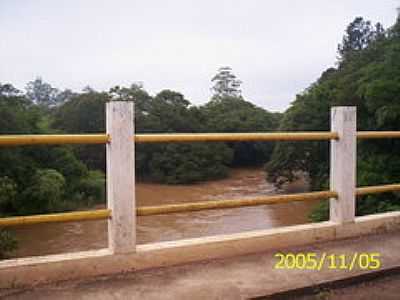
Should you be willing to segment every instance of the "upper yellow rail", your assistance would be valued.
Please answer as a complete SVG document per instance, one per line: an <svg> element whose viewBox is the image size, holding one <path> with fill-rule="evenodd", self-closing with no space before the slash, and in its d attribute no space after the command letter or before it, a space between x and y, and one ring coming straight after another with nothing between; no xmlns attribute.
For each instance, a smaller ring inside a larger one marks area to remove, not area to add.
<svg viewBox="0 0 400 300"><path fill-rule="evenodd" d="M52 135L0 135L0 146L32 145L58 144L106 144L109 140L109 136L105 134L91 134L69 135L61 135L56 134Z"/></svg>
<svg viewBox="0 0 400 300"><path fill-rule="evenodd" d="M160 134L136 134L133 140L137 143L154 143L177 142L213 142L258 141L306 141L339 139L338 132L320 131L321 132L279 132L257 133L182 133ZM35 145L68 144L105 144L109 142L111 138L108 134L53 134L51 135L0 135L0 146ZM361 131L357 132L357 139L400 138L400 131Z"/></svg>
<svg viewBox="0 0 400 300"><path fill-rule="evenodd" d="M329 140L338 138L338 134L335 132L272 132L268 133L184 133L162 134L138 134L133 137L136 143L151 143L174 142L206 142L253 141L291 141L314 140Z"/></svg>

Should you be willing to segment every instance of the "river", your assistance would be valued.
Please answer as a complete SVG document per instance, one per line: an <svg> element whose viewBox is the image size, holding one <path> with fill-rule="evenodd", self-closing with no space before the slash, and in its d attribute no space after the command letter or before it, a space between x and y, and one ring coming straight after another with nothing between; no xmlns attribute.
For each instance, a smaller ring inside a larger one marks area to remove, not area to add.
<svg viewBox="0 0 400 300"><path fill-rule="evenodd" d="M137 236L138 244L230 233L252 230L307 223L309 213L316 202L297 202L285 204L194 212L155 216L148 216L138 217ZM265 172L259 168L241 168L232 170L229 177L225 179L190 185L166 185L150 183L137 183L136 195L138 206L142 206L189 202L220 199L232 199L277 194L276 190L272 184L265 181ZM103 220L94 221L67 223L41 224L16 228L14 230L19 246L13 257L22 257L88 250L107 247L107 222ZM290 192L300 192L307 189L306 184L300 181L290 186Z"/></svg>

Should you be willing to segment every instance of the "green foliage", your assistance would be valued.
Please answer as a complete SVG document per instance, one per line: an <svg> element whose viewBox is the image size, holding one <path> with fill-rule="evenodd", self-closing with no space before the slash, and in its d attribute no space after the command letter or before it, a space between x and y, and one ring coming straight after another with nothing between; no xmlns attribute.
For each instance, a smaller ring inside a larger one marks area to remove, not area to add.
<svg viewBox="0 0 400 300"><path fill-rule="evenodd" d="M104 201L104 195L93 187L87 188L93 184L93 175L89 172L87 167L75 154L72 147L64 146L24 146L18 147L2 148L0 152L0 216L15 215L60 211L82 206L80 202L91 201L98 196ZM29 100L19 91L8 84L0 85L0 134L23 133L37 133L42 134L55 132L53 121L53 110L45 109ZM90 198L82 201L82 196Z"/></svg>
<svg viewBox="0 0 400 300"><path fill-rule="evenodd" d="M80 133L84 132L89 133L101 133L105 131L105 103L111 99L107 93L101 93L91 90L89 92L85 92L75 96L69 101L65 103L56 110L54 116L55 120L54 123L54 127L61 130L72 133Z"/></svg>
<svg viewBox="0 0 400 300"><path fill-rule="evenodd" d="M392 28L384 32L379 24L373 28L370 22L358 18L349 25L343 44L339 46L339 52L342 56L337 68L331 68L325 71L318 80L302 93L298 95L290 108L285 113L280 125L280 130L329 130L330 107L348 105L357 107L358 130L399 130L398 126L400 117L400 35L398 35L398 23ZM308 172L312 181L312 188L317 189L327 187L329 172L329 144L322 142L299 142L295 143L281 143L275 148L270 161L266 165L269 180L280 183L294 179L297 170ZM389 140L369 141L365 140L358 143L358 186L399 182L400 166L400 143L396 140ZM358 200L357 214L360 215L400 208L398 194L393 193L379 196L368 196ZM316 221L327 217L327 204L322 204L320 208L314 212L313 217Z"/></svg>
<svg viewBox="0 0 400 300"><path fill-rule="evenodd" d="M215 179L225 177L228 171L227 165L229 164L232 158L232 153L229 148L222 144L184 144L180 145L176 144L167 144L159 147L159 151L154 152L149 162L149 172L154 180L170 184L189 183L205 180Z"/></svg>
<svg viewBox="0 0 400 300"><path fill-rule="evenodd" d="M319 204L311 213L309 217L310 220L315 222L319 222L328 220L329 218L329 200L322 200Z"/></svg>
<svg viewBox="0 0 400 300"><path fill-rule="evenodd" d="M74 199L79 202L80 205L91 206L95 204L102 203L106 200L105 189L106 182L104 173L99 171L89 171L86 177L80 180L79 184L77 188L77 194Z"/></svg>
<svg viewBox="0 0 400 300"><path fill-rule="evenodd" d="M43 108L49 108L60 104L70 99L74 94L72 91L68 90L61 91L56 88L52 87L49 83L43 81L42 78L39 77L34 80L29 82L26 87L26 97L39 106Z"/></svg>
<svg viewBox="0 0 400 300"><path fill-rule="evenodd" d="M241 98L235 97L222 97L218 98L214 98L200 109L204 115L206 131L211 132L263 132L275 130L279 124L280 114L276 113L271 113ZM243 165L256 165L268 161L274 147L274 143L256 142L236 142L229 145L234 152L233 163L234 166Z"/></svg>
<svg viewBox="0 0 400 300"><path fill-rule="evenodd" d="M25 94L8 84L0 84L0 134L101 133L105 132L105 102L114 101L135 101L135 128L137 133L228 132L267 131L276 129L280 115L270 113L244 100L240 95L240 81L231 73L230 68L222 68L213 79L216 96L206 105L199 107L194 106L180 93L170 90L164 90L153 97L148 94L139 83L127 87L115 86L107 92L98 92L88 87L81 93L74 93L68 90L60 91L39 78L28 83ZM63 211L92 206L105 200L105 145L80 145L78 146L29 146L2 148L0 152L0 216L24 215ZM260 164L268 160L273 148L272 143L191 143L189 144L138 144L136 150L136 169L138 177L168 184L182 184L226 177L230 166ZM15 246L11 234L2 232L0 238L0 255L4 254Z"/></svg>
<svg viewBox="0 0 400 300"><path fill-rule="evenodd" d="M107 93L101 93L91 90L78 95L77 95L56 109L54 113L54 123L53 125L56 129L73 134L84 133L105 133L105 104L110 98ZM74 146L73 150L78 159L85 163L90 169L99 169L105 171L105 145L80 145L78 146Z"/></svg>
<svg viewBox="0 0 400 300"><path fill-rule="evenodd" d="M23 191L21 196L18 200L16 204L19 214L23 215L55 211L58 210L62 203L66 182L64 176L55 170L51 169L39 169L33 177L28 188Z"/></svg>
<svg viewBox="0 0 400 300"><path fill-rule="evenodd" d="M8 258L8 254L17 248L17 241L13 235L8 231L3 229L0 229L0 259Z"/></svg>
<svg viewBox="0 0 400 300"><path fill-rule="evenodd" d="M17 195L17 186L15 182L11 179L7 177L0 177L0 218L4 212L13 210L15 204L15 200Z"/></svg>
<svg viewBox="0 0 400 300"><path fill-rule="evenodd" d="M350 59L349 56L353 55L357 52L362 50L368 47L373 41L383 38L384 34L384 30L381 24L379 22L374 26L372 26L371 22L365 20L361 17L356 17L354 21L349 24L346 30L346 34L343 38L342 43L338 47L338 51L342 59Z"/></svg>
<svg viewBox="0 0 400 300"><path fill-rule="evenodd" d="M188 183L226 176L229 164L232 158L230 149L224 144L165 144L161 145L138 145L137 149L136 164L137 172L139 176L160 182L169 183ZM153 98L147 98L139 109L139 113L140 117L136 123L137 132L199 132L203 131L204 125L204 116L198 108L190 106L190 102L184 98L182 94L169 90L164 90L159 93Z"/></svg>
<svg viewBox="0 0 400 300"><path fill-rule="evenodd" d="M0 130L1 134L27 133L25 134L34 133L38 133L39 129L37 124L41 118L40 110L37 108L17 90L8 84L2 85L0 84Z"/></svg>
<svg viewBox="0 0 400 300"><path fill-rule="evenodd" d="M90 90L79 95L57 108L54 114L54 126L60 130L72 133L99 132L104 131L105 124L104 115L104 103L109 100L130 101L135 101L135 127L137 133L174 132L228 132L269 131L274 129L278 124L279 114L272 114L246 101L242 98L228 97L213 98L209 103L201 107L195 107L180 93L169 90L164 90L152 97L146 92L140 84L133 84L129 87L114 86L108 93L100 93ZM272 143L233 143L228 145L219 143L219 145L214 144L158 145L137 145L136 158L136 168L138 177L168 183L186 183L209 179L222 177L227 174L227 167L233 165L251 165L263 163L269 158L273 147ZM105 170L105 162L104 149L99 150L99 146L80 146L75 148L75 154L91 169L98 169Z"/></svg>

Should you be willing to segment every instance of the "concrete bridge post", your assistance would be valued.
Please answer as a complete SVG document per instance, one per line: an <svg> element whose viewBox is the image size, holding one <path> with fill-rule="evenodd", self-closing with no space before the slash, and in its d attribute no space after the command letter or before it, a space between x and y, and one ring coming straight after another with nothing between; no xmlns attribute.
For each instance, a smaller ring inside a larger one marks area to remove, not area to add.
<svg viewBox="0 0 400 300"><path fill-rule="evenodd" d="M356 107L333 107L331 110L331 132L338 132L339 138L336 140L331 140L330 167L330 190L338 192L338 199L330 199L330 220L337 223L345 223L354 222L355 218L355 204L356 175L356 148L357 144L356 119Z"/></svg>
<svg viewBox="0 0 400 300"><path fill-rule="evenodd" d="M112 215L108 222L108 238L109 248L115 253L123 253L134 252L136 249L136 213L135 190L135 144L133 139L134 135L134 106L133 102L123 101L111 101L106 104L106 132L110 136L110 140L106 147L107 173L107 207L112 211Z"/></svg>

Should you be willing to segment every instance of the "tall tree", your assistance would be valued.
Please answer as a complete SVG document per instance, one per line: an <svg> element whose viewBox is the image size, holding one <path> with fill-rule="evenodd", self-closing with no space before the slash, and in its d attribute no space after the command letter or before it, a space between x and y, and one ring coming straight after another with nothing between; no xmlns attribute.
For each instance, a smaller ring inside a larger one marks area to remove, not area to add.
<svg viewBox="0 0 400 300"><path fill-rule="evenodd" d="M41 77L38 77L34 80L29 82L26 87L26 96L34 103L38 105L49 107L53 106L57 104L57 95L59 94L59 90L53 87L48 83L44 82Z"/></svg>
<svg viewBox="0 0 400 300"><path fill-rule="evenodd" d="M378 22L374 27L369 20L365 20L361 17L356 17L347 27L342 42L338 47L338 51L341 60L345 60L345 59L353 54L358 52L364 49L373 41L383 36L384 34L384 30L383 26Z"/></svg>
<svg viewBox="0 0 400 300"><path fill-rule="evenodd" d="M213 92L213 98L234 97L241 97L241 91L240 87L242 83L232 72L231 68L227 66L220 68L219 69L216 75L212 78L213 86L211 89Z"/></svg>

